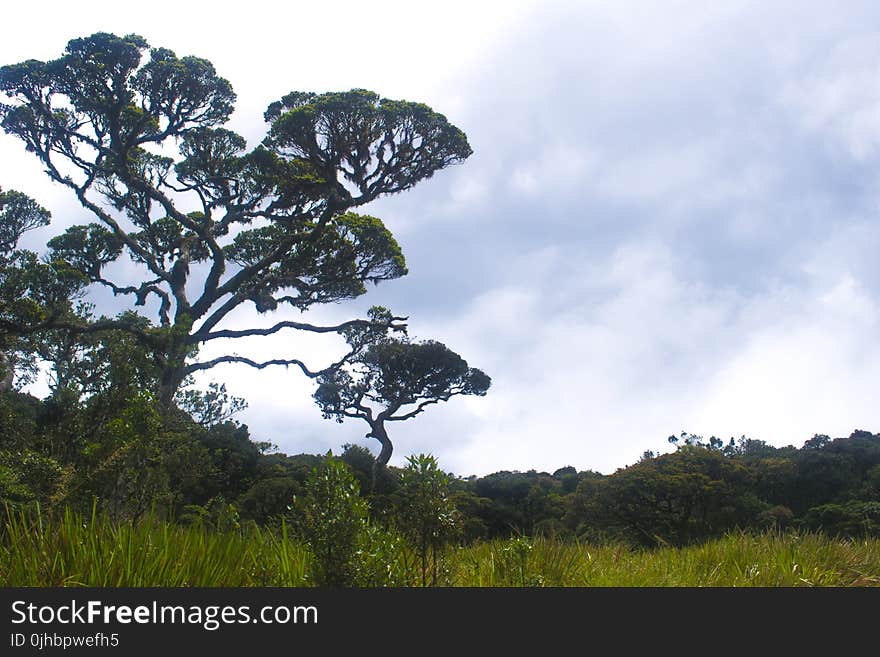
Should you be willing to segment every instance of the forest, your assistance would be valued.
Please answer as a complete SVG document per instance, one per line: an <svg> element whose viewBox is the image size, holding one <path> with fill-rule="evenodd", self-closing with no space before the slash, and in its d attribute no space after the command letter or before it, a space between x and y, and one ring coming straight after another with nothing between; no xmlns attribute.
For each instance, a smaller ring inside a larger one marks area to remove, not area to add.
<svg viewBox="0 0 880 657"><path fill-rule="evenodd" d="M81 401L71 395L40 400L26 394L6 391L0 399L3 445L0 455L0 498L8 509L71 508L88 515L96 502L98 512L114 520L131 521L153 512L182 524L281 526L282 521L295 524L297 511L292 502L307 493L308 475L329 461L339 461L349 472L372 517L392 525L408 503L407 478L425 472L392 466L378 468L375 455L360 445L343 445L336 456L307 454L287 455L251 438L247 427L227 417L229 410L243 404L217 387L202 395L190 394L169 427L162 424L160 412L146 395L119 385ZM621 542L632 547L684 546L741 530L801 530L856 538L880 535L880 435L856 430L848 437L814 436L801 447L773 447L765 442L743 438L726 442L684 434L668 438L675 450L661 454L646 453L639 462L607 475L567 466L553 472L503 471L480 477L462 477L441 471L431 456L410 457L415 462L431 460L455 519L453 540L467 544L487 539L540 536L597 543Z"/></svg>
<svg viewBox="0 0 880 657"><path fill-rule="evenodd" d="M264 584L387 585L596 583L571 574L587 545L613 563L637 553L649 558L726 545L731 549L815 544L831 562L809 574L789 567L795 583L878 584L880 571L873 556L880 531L880 435L858 429L847 437L814 436L799 447L775 447L761 440L674 435L636 463L608 475L561 464L555 472L505 471L479 477L445 472L431 454L411 455L403 468L391 465L393 423L407 421L457 396L491 394L491 377L438 340L410 338L406 318L382 307L330 327L290 318L322 305L342 303L408 273L403 251L381 219L354 211L381 197L403 192L473 153L464 133L425 104L385 99L365 89L319 94L295 91L268 105L266 138L255 148L225 126L234 107L235 93L207 60L151 46L141 37L101 33L71 41L59 60L31 60L0 68L1 126L39 160L46 174L76 200L92 223L58 224L38 201L17 190L0 191L0 542L0 573L5 583L47 585L95 583L122 585ZM220 380L235 367L284 367L313 381L316 410L329 420L362 422L380 451L342 444L337 454L284 454L235 419L247 402L230 394L220 381L201 390L194 379L209 372ZM239 352L257 339L286 332L333 336L346 347L338 360L316 368L303 354L284 354L264 362ZM115 571L122 546L142 545L124 561L149 566L152 557L166 559L151 572ZM234 310L276 322L241 328L228 322ZM22 246L37 229L53 233L40 252ZM127 308L112 315L95 299L99 289ZM835 550L856 550L853 563L834 571ZM221 356L199 358L208 343L233 345ZM42 400L24 390L40 378L50 391ZM530 559L540 551L553 566L534 573Z"/></svg>
<svg viewBox="0 0 880 657"><path fill-rule="evenodd" d="M442 471L433 456L410 456L405 467L380 466L369 449L345 444L338 455L285 454L252 439L247 428L227 416L244 402L229 397L221 387L186 397L168 425L149 396L125 387L112 386L81 401L72 394L42 400L11 391L0 396L3 446L0 456L0 489L6 518L0 537L0 573L11 583L34 585L257 585L261 584L391 586L444 584L525 586L548 585L732 585L877 584L880 525L880 435L858 430L846 438L813 437L798 449L742 438L725 442L685 434L668 438L675 450L661 454L646 453L639 462L608 475L567 466L552 472L508 472L464 478ZM128 549L147 572L117 572ZM120 367L128 378L132 354L120 343L116 355L127 355ZM818 561L810 576L799 570L812 559ZM596 560L582 573L584 553ZM155 564L157 548L172 551ZM686 563L697 572L679 572Z"/></svg>

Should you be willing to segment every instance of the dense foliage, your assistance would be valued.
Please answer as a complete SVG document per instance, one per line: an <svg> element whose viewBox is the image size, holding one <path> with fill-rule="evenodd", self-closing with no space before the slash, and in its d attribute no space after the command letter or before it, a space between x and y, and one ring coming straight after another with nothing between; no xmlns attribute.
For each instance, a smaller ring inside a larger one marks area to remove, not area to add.
<svg viewBox="0 0 880 657"><path fill-rule="evenodd" d="M880 535L880 435L858 430L846 438L813 437L801 447L775 447L761 441L744 439L727 443L684 435L669 453L645 456L637 463L608 475L565 467L552 472L499 472L481 477L460 478L441 472L431 457L413 457L406 468L386 467L374 481L376 457L359 445L345 445L336 464L352 474L348 490L358 490L356 498L347 497L360 518L405 532L429 554L448 540L466 543L479 539L543 535L566 539L624 542L638 546L685 545L739 529L800 529L850 536ZM0 393L0 501L17 508L75 509L88 514L95 503L100 512L118 520L138 518L149 512L161 513L182 523L253 524L270 527L295 526L304 512L300 502L317 492L308 482L313 469L326 466L326 457L307 454L287 455L251 438L247 427L228 417L226 409L243 405L216 386L206 392L190 390L172 423L161 422L159 402L120 381L79 398L68 389L42 400L15 391ZM133 366L124 341L110 349L128 355L123 362ZM112 373L116 366L111 358L107 369Z"/></svg>

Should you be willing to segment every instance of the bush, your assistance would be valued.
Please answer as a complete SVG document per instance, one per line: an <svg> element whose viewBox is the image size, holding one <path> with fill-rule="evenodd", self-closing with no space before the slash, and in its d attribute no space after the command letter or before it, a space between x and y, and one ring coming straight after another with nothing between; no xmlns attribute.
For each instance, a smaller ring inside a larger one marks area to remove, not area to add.
<svg viewBox="0 0 880 657"><path fill-rule="evenodd" d="M775 505L761 512L758 517L759 526L763 529L769 530L784 529L791 526L794 516L792 510L783 505Z"/></svg>
<svg viewBox="0 0 880 657"><path fill-rule="evenodd" d="M361 535L360 546L357 552L355 577L356 585L361 587L415 586L417 579L407 557L409 552L404 537L394 531L388 530L375 524L368 524Z"/></svg>
<svg viewBox="0 0 880 657"><path fill-rule="evenodd" d="M401 475L401 486L402 506L399 514L401 525L417 549L421 567L422 586L426 586L429 572L433 586L437 586L443 547L453 536L458 524L458 513L449 495L449 477L439 469L436 459L432 456L422 454L408 458L408 465Z"/></svg>
<svg viewBox="0 0 880 657"><path fill-rule="evenodd" d="M345 463L328 454L322 465L313 469L306 479L304 496L294 499L294 526L311 550L313 557L312 575L316 584L326 586L344 586L356 584L358 553L363 543L363 536L368 526L368 509L366 501L360 497L358 483Z"/></svg>
<svg viewBox="0 0 880 657"><path fill-rule="evenodd" d="M807 513L804 519L804 525L811 530L823 532L830 535L863 537L868 536L880 536L880 502L850 501L844 504L827 504L811 508Z"/></svg>

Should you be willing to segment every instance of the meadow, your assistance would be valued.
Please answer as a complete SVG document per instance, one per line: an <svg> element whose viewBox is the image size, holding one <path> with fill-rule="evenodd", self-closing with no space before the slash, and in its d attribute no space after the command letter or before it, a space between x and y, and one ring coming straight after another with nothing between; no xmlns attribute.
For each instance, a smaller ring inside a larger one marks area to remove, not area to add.
<svg viewBox="0 0 880 657"><path fill-rule="evenodd" d="M633 549L622 544L597 545L542 537L495 540L447 548L440 562L438 585L464 587L595 587L686 587L781 586L880 586L880 539L839 539L816 533L736 533L683 548ZM95 514L86 517L69 510L55 515L7 513L0 529L0 582L4 586L168 586L182 587L312 586L309 549L290 535L285 526L272 530L253 526L225 531L199 524L184 526L148 516L136 522L112 522ZM361 554L361 559L370 576L364 585L419 586L422 579L417 557L402 541L385 541L376 552Z"/></svg>

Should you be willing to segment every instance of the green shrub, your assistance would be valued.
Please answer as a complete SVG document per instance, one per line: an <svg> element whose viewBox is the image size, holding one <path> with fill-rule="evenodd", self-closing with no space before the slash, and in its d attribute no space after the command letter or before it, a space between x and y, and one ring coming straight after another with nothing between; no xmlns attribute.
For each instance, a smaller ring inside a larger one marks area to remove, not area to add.
<svg viewBox="0 0 880 657"><path fill-rule="evenodd" d="M309 547L312 554L312 575L316 584L326 586L345 586L356 583L358 554L368 525L368 507L366 501L360 496L357 481L346 464L328 454L322 465L313 469L305 481L305 495L294 499L294 521L298 533Z"/></svg>
<svg viewBox="0 0 880 657"><path fill-rule="evenodd" d="M433 586L438 584L443 549L454 535L458 524L458 513L449 495L449 477L439 469L436 459L430 455L420 454L407 458L408 465L401 474L400 489L402 501L399 515L401 526L416 548L421 568L421 584L426 587L429 573Z"/></svg>

